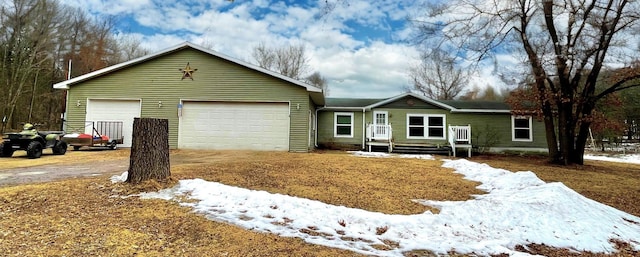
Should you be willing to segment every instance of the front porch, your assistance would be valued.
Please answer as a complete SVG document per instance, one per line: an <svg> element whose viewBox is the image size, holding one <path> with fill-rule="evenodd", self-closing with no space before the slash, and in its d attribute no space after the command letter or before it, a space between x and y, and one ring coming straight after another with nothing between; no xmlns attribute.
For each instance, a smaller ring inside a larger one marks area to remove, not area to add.
<svg viewBox="0 0 640 257"><path fill-rule="evenodd" d="M428 142L422 143L417 143L395 142L393 135L393 129L391 125L367 124L365 134L366 134L365 141L366 147L369 152L379 149L384 149L389 152L412 154L445 154L456 157L458 149L467 150L467 156L471 156L471 152L473 147L471 140L471 125L459 126L448 125L447 134L447 143L432 143Z"/></svg>

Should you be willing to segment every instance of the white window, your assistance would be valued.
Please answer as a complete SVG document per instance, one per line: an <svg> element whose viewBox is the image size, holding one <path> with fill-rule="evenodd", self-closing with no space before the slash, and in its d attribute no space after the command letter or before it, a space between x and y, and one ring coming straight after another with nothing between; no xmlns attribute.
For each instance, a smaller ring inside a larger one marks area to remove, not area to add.
<svg viewBox="0 0 640 257"><path fill-rule="evenodd" d="M445 139L445 125L446 121L445 115L435 115L413 114L407 114L407 138L414 139Z"/></svg>
<svg viewBox="0 0 640 257"><path fill-rule="evenodd" d="M533 141L532 134L532 116L512 116L512 141L522 141L529 142Z"/></svg>
<svg viewBox="0 0 640 257"><path fill-rule="evenodd" d="M353 137L353 113L337 112L335 113L334 114L334 137Z"/></svg>

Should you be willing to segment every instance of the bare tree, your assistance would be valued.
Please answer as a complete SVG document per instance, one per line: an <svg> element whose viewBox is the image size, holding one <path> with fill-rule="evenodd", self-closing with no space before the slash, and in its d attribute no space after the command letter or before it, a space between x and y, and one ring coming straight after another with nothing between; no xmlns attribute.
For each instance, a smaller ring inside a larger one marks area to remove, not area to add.
<svg viewBox="0 0 640 257"><path fill-rule="evenodd" d="M129 59L119 49L123 48L112 33L114 21L112 17L91 18L82 10L69 7L54 0L9 0L0 5L0 93L0 118L8 128L15 128L19 122L33 121L46 122L51 128L60 128L60 115L64 110L64 92L52 89L51 84L66 79L68 59L74 61L73 77ZM139 45L132 45L127 47L135 52Z"/></svg>
<svg viewBox="0 0 640 257"><path fill-rule="evenodd" d="M53 61L49 51L55 44L51 38L55 38L54 34L60 31L61 16L62 11L57 2L50 2L38 0L15 0L7 5L3 5L0 14L1 25L0 46L1 65L0 74L0 90L3 94L1 108L3 116L8 122L12 122L17 110L25 113L28 118L32 117L33 109L28 107L33 105L38 83L46 82L45 76L39 77L43 70L50 68ZM23 101L30 102L26 107Z"/></svg>
<svg viewBox="0 0 640 257"><path fill-rule="evenodd" d="M254 47L252 54L252 56L260 67L271 70L274 66L275 60L275 55L272 49L267 47L264 42L260 42L258 46Z"/></svg>
<svg viewBox="0 0 640 257"><path fill-rule="evenodd" d="M501 90L497 89L492 85L485 85L484 89L479 87L478 85L474 85L471 89L467 90L464 95L463 95L458 99L463 100L468 100L491 101L504 101L508 93L506 90Z"/></svg>
<svg viewBox="0 0 640 257"><path fill-rule="evenodd" d="M141 40L133 37L129 35L126 35L119 38L118 42L120 43L119 48L121 54L120 58L121 58L119 62L130 60L144 56L150 54L149 50L142 47L141 44Z"/></svg>
<svg viewBox="0 0 640 257"><path fill-rule="evenodd" d="M410 69L409 74L413 86L412 90L417 91L426 96L433 99L444 100L450 100L456 98L463 90L468 80L468 73L456 65L454 58L443 52L436 50L430 54L424 55L420 64Z"/></svg>
<svg viewBox="0 0 640 257"><path fill-rule="evenodd" d="M464 49L467 55L481 60L496 49L507 49L525 55L527 71L533 76L532 86L539 113L545 124L546 139L551 161L563 164L582 164L584 151L596 103L611 93L639 85L633 80L640 77L640 69L629 64L639 57L634 45L627 44L639 28L640 2L628 0L588 0L584 1L566 0L501 0L479 1L451 0L427 6L428 14L415 19L417 27L421 32L421 41L443 46ZM609 78L608 87L601 90L595 90L601 71L609 69L607 63L627 65L624 69L617 70L616 75Z"/></svg>
<svg viewBox="0 0 640 257"><path fill-rule="evenodd" d="M309 84L313 85L321 89L322 89L324 94L327 95L329 91L328 84L326 78L322 76L319 72L316 71L310 75L305 78L305 82Z"/></svg>
<svg viewBox="0 0 640 257"><path fill-rule="evenodd" d="M277 72L283 75L299 80L309 71L309 59L306 55L305 50L305 46L301 44L297 45L291 45L279 48L270 48L261 43L253 49L252 55L260 67Z"/></svg>

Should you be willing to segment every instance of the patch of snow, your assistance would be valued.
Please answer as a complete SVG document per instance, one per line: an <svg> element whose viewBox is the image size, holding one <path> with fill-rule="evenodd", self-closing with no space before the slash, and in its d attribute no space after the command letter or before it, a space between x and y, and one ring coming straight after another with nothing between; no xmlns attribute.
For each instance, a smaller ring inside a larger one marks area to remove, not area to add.
<svg viewBox="0 0 640 257"><path fill-rule="evenodd" d="M48 172L44 171L33 171L31 172L25 172L17 173L16 175L22 176L37 175L45 174Z"/></svg>
<svg viewBox="0 0 640 257"><path fill-rule="evenodd" d="M124 171L121 175L115 175L110 178L111 182L114 183L118 183L125 182L128 177L128 171Z"/></svg>
<svg viewBox="0 0 640 257"><path fill-rule="evenodd" d="M467 179L483 183L478 187L488 193L466 201L444 201L414 200L419 203L440 208L439 215L429 212L413 215L392 215L333 205L302 198L229 186L200 179L181 180L177 186L157 192L139 194L143 198L157 198L177 201L212 220L225 222L243 227L250 230L272 233L287 237L298 237L310 243L345 249L360 253L384 256L403 256L403 252L414 250L429 250L442 255L453 249L457 252L484 255L506 253L512 256L531 256L525 253L515 251L515 246L535 243L581 251L612 253L616 250L609 240L616 239L630 243L635 249L640 250L640 218L586 198L560 183L546 183L535 176L533 172L511 172L462 159L444 161L444 167L453 168ZM376 249L373 245L382 245L391 240L399 245L387 251ZM389 228L385 233L379 233L378 229ZM378 153L374 153L380 157L389 157Z"/></svg>
<svg viewBox="0 0 640 257"><path fill-rule="evenodd" d="M594 160L603 161L616 162L629 163L640 164L640 154L624 154L609 156L585 154L584 157L585 160Z"/></svg>
<svg viewBox="0 0 640 257"><path fill-rule="evenodd" d="M353 152L349 152L356 156L361 157L365 157L386 158L411 158L420 159L431 160L435 160L435 159L432 155L424 154L423 155L417 154L393 154L381 152L372 152L357 151Z"/></svg>

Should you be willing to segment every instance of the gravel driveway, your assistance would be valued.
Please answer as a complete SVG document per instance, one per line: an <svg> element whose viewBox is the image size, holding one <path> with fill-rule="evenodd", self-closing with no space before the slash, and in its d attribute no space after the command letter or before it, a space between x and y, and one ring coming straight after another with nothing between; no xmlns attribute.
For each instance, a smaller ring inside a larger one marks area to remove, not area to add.
<svg viewBox="0 0 640 257"><path fill-rule="evenodd" d="M84 149L79 151L69 151L64 155L53 155L49 149L40 159L28 159L24 151L17 153L11 158L0 158L0 187L21 184L39 183L72 178L88 177L102 175L119 175L128 169L129 165L130 149L121 147L117 151ZM251 152L235 151L177 150L171 150L170 162L172 168L177 166L209 163L241 159L251 160Z"/></svg>
<svg viewBox="0 0 640 257"><path fill-rule="evenodd" d="M116 158L111 160L105 160L89 162L62 164L54 164L8 169L0 169L0 187L21 184L26 184L52 181L70 178L87 177L101 175L111 175L120 174L128 169L129 163L129 158ZM44 156L41 158L46 158L49 156Z"/></svg>

